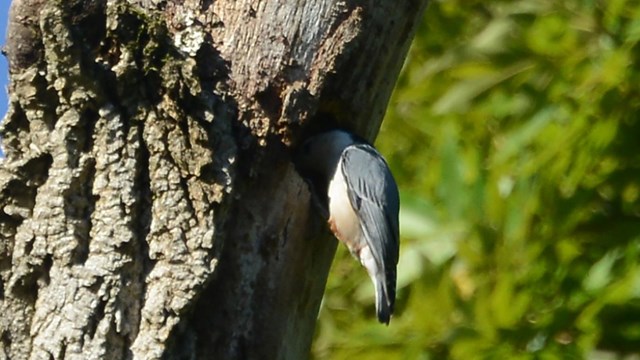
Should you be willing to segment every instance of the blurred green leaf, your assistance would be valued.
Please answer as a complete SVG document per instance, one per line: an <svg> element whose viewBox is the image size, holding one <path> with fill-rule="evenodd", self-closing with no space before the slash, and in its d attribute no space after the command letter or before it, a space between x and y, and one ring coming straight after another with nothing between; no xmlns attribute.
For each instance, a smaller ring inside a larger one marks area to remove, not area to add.
<svg viewBox="0 0 640 360"><path fill-rule="evenodd" d="M433 0L413 44L376 143L389 162L402 192L400 225L401 243L396 311L388 328L375 321L373 289L364 270L341 246L329 279L311 356L320 359L371 358L402 359L538 359L631 358L640 354L640 99L640 2L624 0L603 1L499 0L489 3L475 0Z"/></svg>
<svg viewBox="0 0 640 360"><path fill-rule="evenodd" d="M592 266L587 273L582 285L587 291L594 292L602 289L609 284L612 278L612 269L614 264L619 257L616 251L608 253Z"/></svg>
<svg viewBox="0 0 640 360"><path fill-rule="evenodd" d="M530 68L531 64L524 62L512 66L508 68L487 72L488 69L475 73L471 73L472 78L463 80L451 87L441 98L437 100L433 106L433 110L436 115L453 112L462 112L467 110L472 100L479 96L479 95L511 77Z"/></svg>

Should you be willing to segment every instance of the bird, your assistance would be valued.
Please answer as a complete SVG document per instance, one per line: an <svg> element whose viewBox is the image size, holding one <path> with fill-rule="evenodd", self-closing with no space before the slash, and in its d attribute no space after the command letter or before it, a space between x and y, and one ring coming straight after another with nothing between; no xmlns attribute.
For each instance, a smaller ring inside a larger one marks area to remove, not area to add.
<svg viewBox="0 0 640 360"><path fill-rule="evenodd" d="M399 210L400 202L397 184L385 159L374 147L356 135L344 130L336 129L315 135L304 141L296 156L296 162L301 174L309 179L313 194L328 221L329 227L338 240L346 245L351 254L357 259L366 270L374 286L375 294L376 313L379 322L388 325L394 310L396 291L396 272L399 255Z"/></svg>

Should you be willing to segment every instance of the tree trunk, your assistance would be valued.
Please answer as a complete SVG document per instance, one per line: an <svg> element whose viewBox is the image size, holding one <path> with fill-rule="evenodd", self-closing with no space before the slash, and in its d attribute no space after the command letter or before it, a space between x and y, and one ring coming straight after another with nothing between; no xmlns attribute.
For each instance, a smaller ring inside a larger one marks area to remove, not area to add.
<svg viewBox="0 0 640 360"><path fill-rule="evenodd" d="M1 128L5 155L0 170L0 358L33 359L277 358L296 359L307 358L318 309L336 244L312 206L308 189L291 164L290 149L307 135L322 128L343 126L373 140L426 0L383 1L173 0L13 0L6 49L10 65L10 110Z"/></svg>

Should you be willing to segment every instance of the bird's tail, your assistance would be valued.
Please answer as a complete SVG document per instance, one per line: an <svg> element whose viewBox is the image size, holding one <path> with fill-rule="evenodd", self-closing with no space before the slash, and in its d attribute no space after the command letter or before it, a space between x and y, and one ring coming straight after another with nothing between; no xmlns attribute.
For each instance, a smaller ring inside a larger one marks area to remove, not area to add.
<svg viewBox="0 0 640 360"><path fill-rule="evenodd" d="M388 325L392 314L394 310L395 294L395 274L388 274L378 273L373 280L376 294L376 311L379 322ZM392 275L394 276L387 276Z"/></svg>
<svg viewBox="0 0 640 360"><path fill-rule="evenodd" d="M376 296L376 311L379 322L383 323L388 325L392 314L394 310L394 306L396 291L396 273L395 266L387 268L380 266L371 253L369 248L365 247L359 254L361 262L366 269L374 285Z"/></svg>

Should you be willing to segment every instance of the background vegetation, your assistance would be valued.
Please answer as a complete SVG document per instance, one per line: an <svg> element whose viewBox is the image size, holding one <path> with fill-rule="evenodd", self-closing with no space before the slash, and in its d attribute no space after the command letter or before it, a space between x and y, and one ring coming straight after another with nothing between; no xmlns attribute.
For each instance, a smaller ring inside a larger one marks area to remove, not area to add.
<svg viewBox="0 0 640 360"><path fill-rule="evenodd" d="M632 0L552 0L522 1L434 0L429 6L393 98L377 144L390 163L402 192L401 230L402 236L397 313L388 328L375 322L372 288L364 271L341 246L332 270L311 355L318 359L530 359L593 359L640 358L640 125L638 111L640 104L640 3Z"/></svg>

